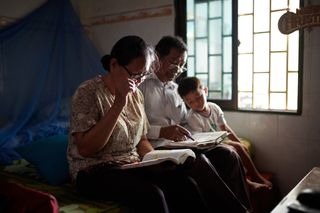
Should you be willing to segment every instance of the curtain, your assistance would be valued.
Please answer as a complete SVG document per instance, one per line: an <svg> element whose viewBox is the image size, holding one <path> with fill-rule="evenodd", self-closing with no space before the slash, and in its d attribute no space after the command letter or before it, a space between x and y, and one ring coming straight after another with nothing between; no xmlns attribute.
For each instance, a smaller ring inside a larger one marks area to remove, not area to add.
<svg viewBox="0 0 320 213"><path fill-rule="evenodd" d="M52 135L68 133L69 109L70 99L78 85L83 81L104 72L100 62L101 55L87 37L76 14L75 13L69 0L49 0L40 7L22 19L0 31L0 163L7 164L20 157L13 149L18 146Z"/></svg>

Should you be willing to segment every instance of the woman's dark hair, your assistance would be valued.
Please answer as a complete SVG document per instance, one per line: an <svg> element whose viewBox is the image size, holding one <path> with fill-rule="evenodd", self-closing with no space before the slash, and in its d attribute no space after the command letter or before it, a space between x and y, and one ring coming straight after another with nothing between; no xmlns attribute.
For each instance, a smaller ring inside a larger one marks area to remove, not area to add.
<svg viewBox="0 0 320 213"><path fill-rule="evenodd" d="M176 48L180 53L187 51L187 46L185 42L183 41L181 37L175 36L163 36L155 47L155 49L159 58L161 58L169 54L171 49L174 48Z"/></svg>
<svg viewBox="0 0 320 213"><path fill-rule="evenodd" d="M129 64L133 59L140 57L147 57L153 53L152 48L141 38L137 36L131 35L122 38L118 41L115 44L112 48L111 53L106 55L101 58L101 62L105 70L110 70L110 62L112 58L118 59L117 60L119 64L124 66Z"/></svg>
<svg viewBox="0 0 320 213"><path fill-rule="evenodd" d="M183 79L182 79L179 84L178 88L178 92L179 94L182 98L186 96L188 93L192 92L197 91L197 90L201 85L201 84L200 80L196 77L187 77Z"/></svg>

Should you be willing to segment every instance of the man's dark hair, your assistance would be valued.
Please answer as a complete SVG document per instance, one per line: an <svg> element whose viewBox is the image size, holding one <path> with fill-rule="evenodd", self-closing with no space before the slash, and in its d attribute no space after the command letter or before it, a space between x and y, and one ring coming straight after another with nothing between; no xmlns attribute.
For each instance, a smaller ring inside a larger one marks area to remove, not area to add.
<svg viewBox="0 0 320 213"><path fill-rule="evenodd" d="M187 78L182 79L179 84L178 88L178 92L179 94L182 98L185 97L188 93L197 91L197 90L201 85L201 84L200 80L196 77L185 77Z"/></svg>
<svg viewBox="0 0 320 213"><path fill-rule="evenodd" d="M159 58L161 58L169 54L171 49L174 48L176 48L180 53L187 51L187 46L185 42L183 41L181 37L175 36L163 36L155 47L155 49Z"/></svg>

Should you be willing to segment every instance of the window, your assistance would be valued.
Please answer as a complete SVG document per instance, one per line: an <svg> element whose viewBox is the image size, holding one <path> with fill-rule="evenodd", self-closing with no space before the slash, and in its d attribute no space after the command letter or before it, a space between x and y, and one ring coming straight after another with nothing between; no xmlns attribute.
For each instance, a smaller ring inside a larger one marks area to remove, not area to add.
<svg viewBox="0 0 320 213"><path fill-rule="evenodd" d="M187 29L176 32L185 32L185 35L180 35L185 38L188 46L188 76L197 76L209 89L208 99L217 103L225 110L269 111L274 112L301 113L301 69L302 61L299 53L302 35L298 30L288 35L281 34L278 29L278 20L288 9L294 12L299 6L299 0L261 0L257 1L251 0L187 0L178 2L184 2L185 18L185 25L179 25Z"/></svg>

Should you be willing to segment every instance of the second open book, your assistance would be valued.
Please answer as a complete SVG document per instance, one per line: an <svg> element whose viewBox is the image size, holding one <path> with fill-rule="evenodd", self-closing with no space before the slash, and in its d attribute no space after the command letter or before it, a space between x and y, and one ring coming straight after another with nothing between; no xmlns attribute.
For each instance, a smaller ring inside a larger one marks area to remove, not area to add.
<svg viewBox="0 0 320 213"><path fill-rule="evenodd" d="M228 132L226 131L217 131L213 132L202 132L196 133L192 135L192 138L195 139L194 141L190 139L184 141L180 141L176 142L171 140L164 139L154 140L156 141L151 141L153 146L157 148L165 148L172 149L181 148L200 149L205 149L213 147L219 144L228 136Z"/></svg>

